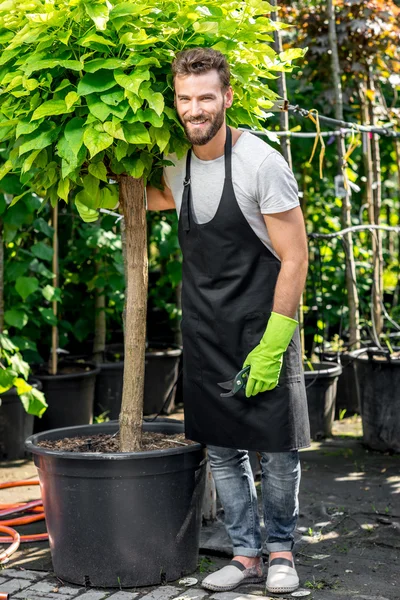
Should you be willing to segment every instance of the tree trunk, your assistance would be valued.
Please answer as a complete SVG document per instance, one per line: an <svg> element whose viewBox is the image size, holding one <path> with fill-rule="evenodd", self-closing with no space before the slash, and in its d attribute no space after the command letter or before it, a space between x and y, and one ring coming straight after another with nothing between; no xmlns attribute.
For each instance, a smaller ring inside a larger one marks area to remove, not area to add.
<svg viewBox="0 0 400 600"><path fill-rule="evenodd" d="M95 287L95 332L93 348L93 359L96 364L104 361L105 346L106 340L106 321L104 288L99 288ZM96 260L95 267L97 276L100 273L103 265L102 260Z"/></svg>
<svg viewBox="0 0 400 600"><path fill-rule="evenodd" d="M360 347L360 331L359 300L356 279L356 273L353 249L353 241L351 231L343 236L343 240L347 250L345 254L345 275L349 309L349 345L350 349L356 349ZM343 115L343 107L342 88L340 74L340 67L337 44L335 11L332 0L328 0L327 4L329 28L328 32L331 55L331 63L332 77L335 99L335 118L339 120L344 120ZM351 218L351 213L350 190L346 189L345 197L342 200L341 225L344 230L352 225ZM337 136L337 147L339 162L339 167L338 174L342 174L345 178L345 171L346 165L344 161L345 151L345 144L344 135Z"/></svg>
<svg viewBox="0 0 400 600"><path fill-rule="evenodd" d="M53 279L53 287L58 289L59 285L58 249L58 203L56 203L52 210L52 223L54 231L53 242L53 257L52 261ZM58 337L58 325L52 325L52 340L51 357L50 372L53 376L57 374L57 359ZM54 317L57 318L57 300L52 300L52 309Z"/></svg>
<svg viewBox="0 0 400 600"><path fill-rule="evenodd" d="M128 176L121 176L119 180L120 186L120 205L124 218L126 251L125 255L126 265L126 304L124 346L124 372L122 406L119 419L120 429L121 451L126 452L140 451L141 445L145 356L146 326L148 276L146 217L143 180Z"/></svg>

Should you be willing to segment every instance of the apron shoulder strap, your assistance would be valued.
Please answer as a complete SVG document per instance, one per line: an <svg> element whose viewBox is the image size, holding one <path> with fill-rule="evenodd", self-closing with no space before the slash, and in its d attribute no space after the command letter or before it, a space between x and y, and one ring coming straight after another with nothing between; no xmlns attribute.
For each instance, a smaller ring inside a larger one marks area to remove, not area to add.
<svg viewBox="0 0 400 600"><path fill-rule="evenodd" d="M183 191L181 211L181 216L183 228L186 233L190 231L190 190L191 158L191 149L189 149L187 153L186 162L186 170L185 177L183 183Z"/></svg>
<svg viewBox="0 0 400 600"><path fill-rule="evenodd" d="M225 167L225 180L232 180L232 136L231 130L229 126L226 126L226 140L224 149Z"/></svg>

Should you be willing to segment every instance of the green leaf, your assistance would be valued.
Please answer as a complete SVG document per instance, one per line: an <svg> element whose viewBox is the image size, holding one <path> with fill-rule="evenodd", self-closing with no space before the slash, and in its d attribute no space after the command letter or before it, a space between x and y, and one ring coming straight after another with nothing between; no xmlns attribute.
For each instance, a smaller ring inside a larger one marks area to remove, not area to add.
<svg viewBox="0 0 400 600"><path fill-rule="evenodd" d="M110 135L115 138L119 139L123 141L126 141L125 134L124 136L124 131L120 122L109 121L104 123L104 130Z"/></svg>
<svg viewBox="0 0 400 600"><path fill-rule="evenodd" d="M29 392L20 394L20 399L23 405L26 412L40 418L48 407L44 394L40 391L33 387Z"/></svg>
<svg viewBox="0 0 400 600"><path fill-rule="evenodd" d="M79 96L75 91L72 91L68 93L65 99L65 103L68 111L74 104L78 103L80 97Z"/></svg>
<svg viewBox="0 0 400 600"><path fill-rule="evenodd" d="M193 28L196 32L197 33L206 33L214 35L218 35L218 29L219 25L218 22L214 21L198 21L193 23Z"/></svg>
<svg viewBox="0 0 400 600"><path fill-rule="evenodd" d="M100 96L100 97L102 101L103 102L112 106L116 106L121 102L124 100L124 91L120 89L117 89L117 90L108 94L104 94Z"/></svg>
<svg viewBox="0 0 400 600"><path fill-rule="evenodd" d="M90 157L93 158L97 154L103 150L109 147L113 142L113 137L105 132L100 132L90 126L85 129L83 137L84 144L88 149L90 153Z"/></svg>
<svg viewBox="0 0 400 600"><path fill-rule="evenodd" d="M76 198L75 199L75 204L77 208L79 214L84 222L92 222L96 221L99 217L99 215L98 211L87 207L86 205L81 202Z"/></svg>
<svg viewBox="0 0 400 600"><path fill-rule="evenodd" d="M104 50L103 46L115 47L116 44L104 37L97 34L91 34L85 36L79 40L78 39L78 44L84 47L91 47L97 49L99 45L102 52Z"/></svg>
<svg viewBox="0 0 400 600"><path fill-rule="evenodd" d="M87 3L85 5L85 9L88 15L94 22L97 30L105 31L107 27L107 23L109 19L109 10L106 4L101 4Z"/></svg>
<svg viewBox="0 0 400 600"><path fill-rule="evenodd" d="M47 284L42 290L42 293L45 299L50 302L53 301L61 301L61 292L60 288L56 288L51 285Z"/></svg>
<svg viewBox="0 0 400 600"><path fill-rule="evenodd" d="M4 314L4 318L6 323L11 326L21 329L27 324L28 320L28 316L26 313L16 309L9 309Z"/></svg>
<svg viewBox="0 0 400 600"><path fill-rule="evenodd" d="M15 288L18 293L24 301L32 294L37 290L39 286L39 282L37 278L33 277L18 277L15 284Z"/></svg>
<svg viewBox="0 0 400 600"><path fill-rule="evenodd" d="M150 80L150 73L148 69L135 69L131 74L127 75L119 70L114 72L115 81L122 87L127 90L135 94L137 94L142 83L142 82Z"/></svg>
<svg viewBox="0 0 400 600"><path fill-rule="evenodd" d="M39 242L34 245L30 249L32 253L35 257L40 259L42 260L51 261L53 257L53 249L48 245L43 242Z"/></svg>
<svg viewBox="0 0 400 600"><path fill-rule="evenodd" d="M0 369L0 393L3 393L9 390L14 384L14 382L16 378L16 374L13 370L9 369Z"/></svg>
<svg viewBox="0 0 400 600"><path fill-rule="evenodd" d="M90 163L88 169L90 174L99 179L108 183L107 170L103 162L98 162L96 163Z"/></svg>
<svg viewBox="0 0 400 600"><path fill-rule="evenodd" d="M83 143L83 130L84 120L77 117L73 117L66 125L64 132L65 137L74 155L77 156L80 149Z"/></svg>
<svg viewBox="0 0 400 600"><path fill-rule="evenodd" d="M152 128L152 132L154 133L157 144L160 150L160 152L163 152L168 144L171 134L170 135L170 130L166 127L165 126L161 128Z"/></svg>
<svg viewBox="0 0 400 600"><path fill-rule="evenodd" d="M128 174L135 178L139 179L144 173L145 166L141 159L137 158L130 157L128 158L123 158L122 162Z"/></svg>
<svg viewBox="0 0 400 600"><path fill-rule="evenodd" d="M39 307L38 309L44 322L48 324L48 325L55 326L57 325L57 319L53 312L50 308Z"/></svg>
<svg viewBox="0 0 400 600"><path fill-rule="evenodd" d="M83 182L83 186L85 193L85 197L88 199L87 206L94 209L98 207L99 193L99 179L90 174L84 176L82 182Z"/></svg>
<svg viewBox="0 0 400 600"><path fill-rule="evenodd" d="M57 35L57 39L62 43L65 45L68 45L68 42L70 37L72 33L72 30L70 29L68 30L63 32L59 32Z"/></svg>
<svg viewBox="0 0 400 600"><path fill-rule="evenodd" d="M0 180L1 180L11 171L13 167L13 163L9 160L7 160L0 168Z"/></svg>
<svg viewBox="0 0 400 600"><path fill-rule="evenodd" d="M102 92L110 89L115 86L115 80L112 72L104 69L100 69L95 73L86 73L83 77L79 82L77 88L77 93L82 96L89 95L96 92Z"/></svg>
<svg viewBox="0 0 400 600"><path fill-rule="evenodd" d="M16 128L16 137L17 139L20 135L24 135L29 134L36 130L40 125L40 123L36 122L30 122L26 120L20 120Z"/></svg>
<svg viewBox="0 0 400 600"><path fill-rule="evenodd" d="M68 202L68 199L70 187L70 180L67 178L63 179L60 179L58 183L57 192L58 196L64 200L66 202Z"/></svg>
<svg viewBox="0 0 400 600"><path fill-rule="evenodd" d="M15 342L11 341L7 334L1 333L0 336L0 347L5 350L11 352L13 352L18 351L18 347Z"/></svg>
<svg viewBox="0 0 400 600"><path fill-rule="evenodd" d="M145 10L143 3L135 3L127 2L125 3L117 4L110 13L110 17L112 19L129 15L138 15L142 14Z"/></svg>
<svg viewBox="0 0 400 600"><path fill-rule="evenodd" d="M300 48L291 48L281 53L280 52L279 57L282 62L289 62L298 58L300 58L304 56L305 50Z"/></svg>
<svg viewBox="0 0 400 600"><path fill-rule="evenodd" d="M19 374L22 374L26 379L29 375L29 366L27 362L23 360L22 355L18 352L11 357L11 366L14 371Z"/></svg>
<svg viewBox="0 0 400 600"><path fill-rule="evenodd" d="M115 154L117 161L119 161L127 155L128 147L128 143L125 142L121 140L119 140L116 147Z"/></svg>
<svg viewBox="0 0 400 600"><path fill-rule="evenodd" d="M146 128L142 123L137 122L130 124L123 124L124 133L127 141L132 144L149 144L151 141L148 130Z"/></svg>
<svg viewBox="0 0 400 600"><path fill-rule="evenodd" d="M24 137L24 141L19 148L19 156L21 156L27 152L34 150L45 148L54 142L57 138L60 131L60 127L56 127L54 123L46 121L45 120L36 131Z"/></svg>
<svg viewBox="0 0 400 600"><path fill-rule="evenodd" d="M35 110L32 116L32 121L48 116L64 114L68 112L68 109L65 100L51 100L46 102L45 102Z"/></svg>
<svg viewBox="0 0 400 600"><path fill-rule="evenodd" d="M111 113L111 107L100 100L96 94L88 96L86 100L90 111L95 117L101 121L105 121Z"/></svg>
<svg viewBox="0 0 400 600"><path fill-rule="evenodd" d="M164 120L163 115L159 116L157 114L153 109L148 108L144 110L143 109L139 109L136 114L136 119L143 123L148 123L156 127L162 127Z"/></svg>
<svg viewBox="0 0 400 600"><path fill-rule="evenodd" d="M154 110L159 117L161 115L164 109L164 98L162 94L158 92L154 92L150 87L146 89L143 85L143 87L139 92L140 97L147 100L150 108Z"/></svg>
<svg viewBox="0 0 400 600"><path fill-rule="evenodd" d="M120 59L114 58L107 59L95 59L84 64L84 70L89 73L94 73L101 69L106 69L113 70L117 69L122 68L126 65L126 61Z"/></svg>
<svg viewBox="0 0 400 600"><path fill-rule="evenodd" d="M54 233L54 229L50 226L48 224L46 220L40 217L34 221L32 225L34 229L44 234L51 239L53 238Z"/></svg>

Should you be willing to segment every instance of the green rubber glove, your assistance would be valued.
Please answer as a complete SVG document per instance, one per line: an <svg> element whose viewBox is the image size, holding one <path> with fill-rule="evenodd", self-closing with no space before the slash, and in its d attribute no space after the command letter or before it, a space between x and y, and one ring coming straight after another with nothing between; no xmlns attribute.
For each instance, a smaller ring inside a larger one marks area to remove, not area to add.
<svg viewBox="0 0 400 600"><path fill-rule="evenodd" d="M272 312L265 331L260 342L248 355L242 367L250 365L250 371L245 392L247 398L254 396L261 392L272 390L277 386L283 362L283 356L291 340L298 323L297 321L281 314Z"/></svg>

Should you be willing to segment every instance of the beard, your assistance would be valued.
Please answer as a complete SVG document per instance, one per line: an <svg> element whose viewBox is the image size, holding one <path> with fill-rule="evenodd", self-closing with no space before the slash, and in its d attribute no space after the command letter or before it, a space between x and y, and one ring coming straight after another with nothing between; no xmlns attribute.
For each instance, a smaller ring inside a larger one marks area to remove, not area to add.
<svg viewBox="0 0 400 600"><path fill-rule="evenodd" d="M206 144L213 139L223 125L225 117L225 110L223 106L214 116L209 115L196 118L189 118L185 120L180 119L185 131L186 136L190 143L193 145L201 146ZM206 123L202 129L196 130L190 129L188 123L202 122L206 118Z"/></svg>

